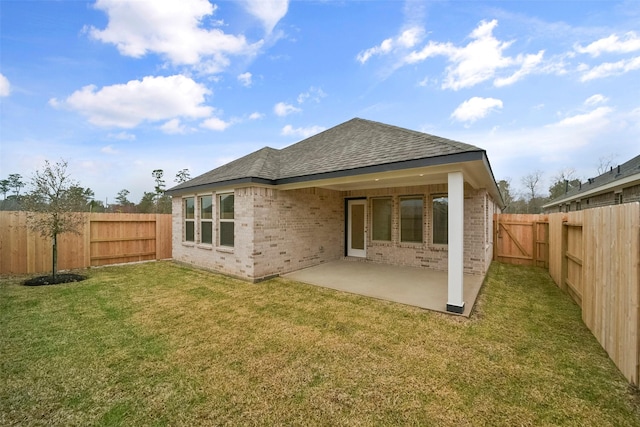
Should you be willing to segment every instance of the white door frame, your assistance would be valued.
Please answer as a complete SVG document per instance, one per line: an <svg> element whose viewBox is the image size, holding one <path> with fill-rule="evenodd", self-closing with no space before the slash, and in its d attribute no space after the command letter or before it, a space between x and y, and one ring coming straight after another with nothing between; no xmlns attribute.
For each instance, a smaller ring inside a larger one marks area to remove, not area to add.
<svg viewBox="0 0 640 427"><path fill-rule="evenodd" d="M366 228L367 208L366 199L355 199L351 200L347 200L347 256L354 257L359 257L366 258L366 245L367 239ZM352 248L352 207L355 205L359 205L363 206L364 217L362 222L363 230L362 230L364 238L364 245L363 249L356 249Z"/></svg>

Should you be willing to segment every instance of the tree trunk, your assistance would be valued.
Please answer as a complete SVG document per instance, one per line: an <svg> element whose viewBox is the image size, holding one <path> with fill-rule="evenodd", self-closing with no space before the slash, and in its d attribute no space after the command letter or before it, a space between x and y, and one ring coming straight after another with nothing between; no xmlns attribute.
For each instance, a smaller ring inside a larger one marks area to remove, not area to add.
<svg viewBox="0 0 640 427"><path fill-rule="evenodd" d="M52 256L52 276L55 281L57 266L57 235L56 233L53 237Z"/></svg>

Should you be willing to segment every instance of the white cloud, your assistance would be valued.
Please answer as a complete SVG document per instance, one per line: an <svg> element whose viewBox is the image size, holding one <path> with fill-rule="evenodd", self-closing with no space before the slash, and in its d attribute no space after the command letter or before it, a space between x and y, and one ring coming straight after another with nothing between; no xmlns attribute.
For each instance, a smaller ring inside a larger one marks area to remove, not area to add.
<svg viewBox="0 0 640 427"><path fill-rule="evenodd" d="M232 122L226 122L218 117L212 117L202 122L201 127L212 130L217 131L223 131L233 124Z"/></svg>
<svg viewBox="0 0 640 427"><path fill-rule="evenodd" d="M163 124L160 128L164 133L169 134L183 134L187 132L186 126L181 123L180 119L176 118L170 120Z"/></svg>
<svg viewBox="0 0 640 427"><path fill-rule="evenodd" d="M128 141L134 141L137 137L133 134L126 132L123 131L116 134L109 133L107 136L108 138L112 139Z"/></svg>
<svg viewBox="0 0 640 427"><path fill-rule="evenodd" d="M635 32L631 31L624 35L623 40L614 34L608 37L600 39L584 47L577 45L575 46L575 50L580 53L588 54L593 57L597 57L604 53L628 53L636 51L640 51L640 37Z"/></svg>
<svg viewBox="0 0 640 427"><path fill-rule="evenodd" d="M623 74L631 71L640 69L640 56L628 59L624 59L616 62L606 62L590 68L586 65L582 64L578 67L578 71L584 72L583 73L580 79L583 82L596 79Z"/></svg>
<svg viewBox="0 0 640 427"><path fill-rule="evenodd" d="M101 30L91 26L87 30L92 37L105 43L114 44L122 55L138 58L150 52L158 54L166 58L174 65L195 65L201 72L214 73L220 72L229 65L229 55L252 56L262 47L263 40L250 45L243 35L226 34L218 28L202 28L203 21L215 13L217 6L213 6L208 0L190 0L158 2L129 0L125 1L113 0L97 0L95 7L105 12L108 16L109 21L105 29Z"/></svg>
<svg viewBox="0 0 640 427"><path fill-rule="evenodd" d="M471 123L477 120L485 117L492 112L503 107L503 103L500 99L490 98L472 97L459 105L451 115L451 117L459 121L464 122Z"/></svg>
<svg viewBox="0 0 640 427"><path fill-rule="evenodd" d="M327 128L320 126L314 126L295 128L291 125L287 125L282 128L281 134L285 136L294 136L303 138L307 138L321 132Z"/></svg>
<svg viewBox="0 0 640 427"><path fill-rule="evenodd" d="M445 55L451 63L446 69L446 76L442 85L442 89L449 89L458 90L463 88L470 87L494 77L497 70L518 64L516 59L503 56L503 52L514 42L501 42L493 36L493 30L498 24L497 20L488 21L482 21L479 25L470 35L471 40L465 47L456 47L449 43L444 44L431 42L419 52L415 52L406 57L409 63L420 61L436 55ZM524 62L524 57L520 57L520 61Z"/></svg>
<svg viewBox="0 0 640 427"><path fill-rule="evenodd" d="M144 121L154 122L178 117L199 118L210 116L213 111L212 107L204 105L205 95L210 93L208 89L189 78L181 75L175 75L167 77L145 77L141 80L132 80L125 84L106 86L98 90L94 85L86 86L75 92L63 101L59 101L55 98L50 100L50 104L55 107L64 106L87 116L89 121L95 125L109 127L133 128Z"/></svg>
<svg viewBox="0 0 640 427"><path fill-rule="evenodd" d="M102 147L100 151L103 153L108 154L119 154L119 151L115 149L114 149L113 145L107 145L109 146Z"/></svg>
<svg viewBox="0 0 640 427"><path fill-rule="evenodd" d="M11 90L11 86L9 81L4 75L0 73L0 97L6 97L10 95Z"/></svg>
<svg viewBox="0 0 640 427"><path fill-rule="evenodd" d="M538 127L529 127L513 129L503 128L495 128L490 132L467 133L450 136L454 139L465 141L474 141L474 144L488 151L494 171L499 171L502 176L522 174L522 170L530 170L535 169L536 165L546 165L547 169L554 168L548 165L556 164L557 168L565 167L575 161L577 150L598 149L596 144L601 144L602 139L607 140L612 131L622 125L612 116L613 110L606 107L601 107L590 111L566 117L556 122Z"/></svg>
<svg viewBox="0 0 640 427"><path fill-rule="evenodd" d="M529 54L524 56L520 55L516 58L515 62L521 64L521 68L508 77L494 79L494 86L499 87L510 85L520 80L527 75L533 73L539 66L542 63L544 51L540 51L536 54Z"/></svg>
<svg viewBox="0 0 640 427"><path fill-rule="evenodd" d="M306 100L310 99L318 103L323 98L327 96L325 92L320 88L318 88L311 86L307 92L304 92L298 95L297 102L300 104L304 103Z"/></svg>
<svg viewBox="0 0 640 427"><path fill-rule="evenodd" d="M290 104L287 104L283 102L278 102L274 107L274 113L278 116L283 117L288 115L294 113L302 111L301 109L294 106Z"/></svg>
<svg viewBox="0 0 640 427"><path fill-rule="evenodd" d="M266 33L271 33L277 24L286 14L288 10L288 0L243 0L242 2L246 10L261 21L265 29Z"/></svg>
<svg viewBox="0 0 640 427"><path fill-rule="evenodd" d="M380 43L380 45L367 49L359 53L356 58L360 63L364 64L372 57L378 55L384 55L396 51L400 51L412 48L423 39L424 29L418 26L414 26L404 31L395 37L386 39Z"/></svg>
<svg viewBox="0 0 640 427"><path fill-rule="evenodd" d="M249 88L252 84L252 75L250 72L246 72L237 76L238 81L244 86Z"/></svg>
<svg viewBox="0 0 640 427"><path fill-rule="evenodd" d="M595 94L590 97L584 101L584 105L589 106L594 106L608 101L608 98L601 94Z"/></svg>
<svg viewBox="0 0 640 427"><path fill-rule="evenodd" d="M402 66L419 63L433 57L442 56L446 57L449 63L445 70L445 76L440 88L456 90L473 86L494 78L493 84L499 87L513 84L529 74L536 72L561 72L555 64L543 64L544 50L534 54L519 54L514 57L504 55L507 49L512 46L513 41L500 41L492 34L498 23L497 19L491 21L481 21L468 37L472 40L463 46L457 46L450 42L439 42L431 40L421 48L408 51L420 43L424 35L424 30L418 27L414 27L397 37L384 40L381 44L359 53L356 59L363 64L376 55L396 54L394 59L396 63L391 68L396 69ZM418 84L423 86L432 80L428 77ZM498 75L499 71L506 75Z"/></svg>
<svg viewBox="0 0 640 427"><path fill-rule="evenodd" d="M608 124L607 116L614 110L608 107L599 107L587 113L574 115L563 119L559 122L550 126L553 128L565 128L569 127L573 128L588 127L592 127L597 124Z"/></svg>
<svg viewBox="0 0 640 427"><path fill-rule="evenodd" d="M264 116L264 114L258 112L254 112L249 115L249 119L251 120L255 120L262 119Z"/></svg>

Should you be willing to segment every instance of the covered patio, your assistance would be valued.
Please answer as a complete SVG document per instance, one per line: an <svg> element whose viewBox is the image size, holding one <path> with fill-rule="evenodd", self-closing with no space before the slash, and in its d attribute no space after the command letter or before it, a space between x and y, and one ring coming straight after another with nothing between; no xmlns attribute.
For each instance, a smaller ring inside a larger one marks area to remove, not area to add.
<svg viewBox="0 0 640 427"><path fill-rule="evenodd" d="M436 271L417 267L397 266L372 262L356 259L344 259L321 264L286 274L284 277L301 282L333 289L441 312L447 312L448 286L448 272ZM463 292L464 310L461 314L466 317L470 315L484 278L478 275L463 275Z"/></svg>

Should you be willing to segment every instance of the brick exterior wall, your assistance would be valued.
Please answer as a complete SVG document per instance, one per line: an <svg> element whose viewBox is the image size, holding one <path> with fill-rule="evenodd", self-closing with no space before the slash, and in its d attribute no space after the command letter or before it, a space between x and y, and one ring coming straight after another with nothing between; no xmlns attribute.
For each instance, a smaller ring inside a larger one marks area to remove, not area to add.
<svg viewBox="0 0 640 427"><path fill-rule="evenodd" d="M213 225L214 245L199 244L198 196L212 193L188 195L196 198L196 243L183 241L183 197L173 197L173 258L177 261L253 281L342 258L345 252L345 199L366 197L367 201L367 261L428 268L446 272L448 264L446 245L432 245L432 196L447 193L447 184L389 188L341 192L317 188L290 190L254 187L235 189L235 244L233 248L220 247L215 243L219 232L217 197L213 196ZM497 206L485 190L475 190L465 184L464 208L464 274L485 274L491 261L493 248L492 218ZM423 243L400 243L399 205L401 196L423 196ZM392 197L392 242L371 241L371 201L372 197Z"/></svg>
<svg viewBox="0 0 640 427"><path fill-rule="evenodd" d="M251 214L253 207L253 199L246 189L237 189L234 193L234 206L235 222L234 229L235 239L233 248L221 247L215 243L219 235L219 216L218 201L215 193L213 199L213 233L214 245L200 244L200 229L198 221L199 214L198 209L198 196L211 195L211 191L188 195L196 198L196 211L195 242L184 242L183 203L183 198L175 196L172 200L172 217L173 227L172 250L174 260L202 268L209 269L240 278L253 280L254 274L254 267L251 257L252 244L253 238Z"/></svg>
<svg viewBox="0 0 640 427"><path fill-rule="evenodd" d="M259 279L296 270L341 258L344 252L343 199L340 192L317 188L283 191L272 189L254 188L254 241L253 259L255 263L254 279Z"/></svg>
<svg viewBox="0 0 640 427"><path fill-rule="evenodd" d="M367 190L349 191L343 193L344 198L367 197L367 219L366 223L367 241L367 259L376 262L417 267L423 267L446 272L448 268L448 251L446 245L436 245L432 243L433 228L432 197L447 193L447 184L422 186L400 187ZM487 203L495 204L484 190L475 190L465 184L464 205L464 274L485 274L492 259L492 243L493 235L492 228L493 214L488 216ZM405 243L400 241L400 229L399 206L401 196L414 196L420 194L423 198L423 243ZM375 197L392 197L392 234L390 243L371 240L372 205L370 200Z"/></svg>

